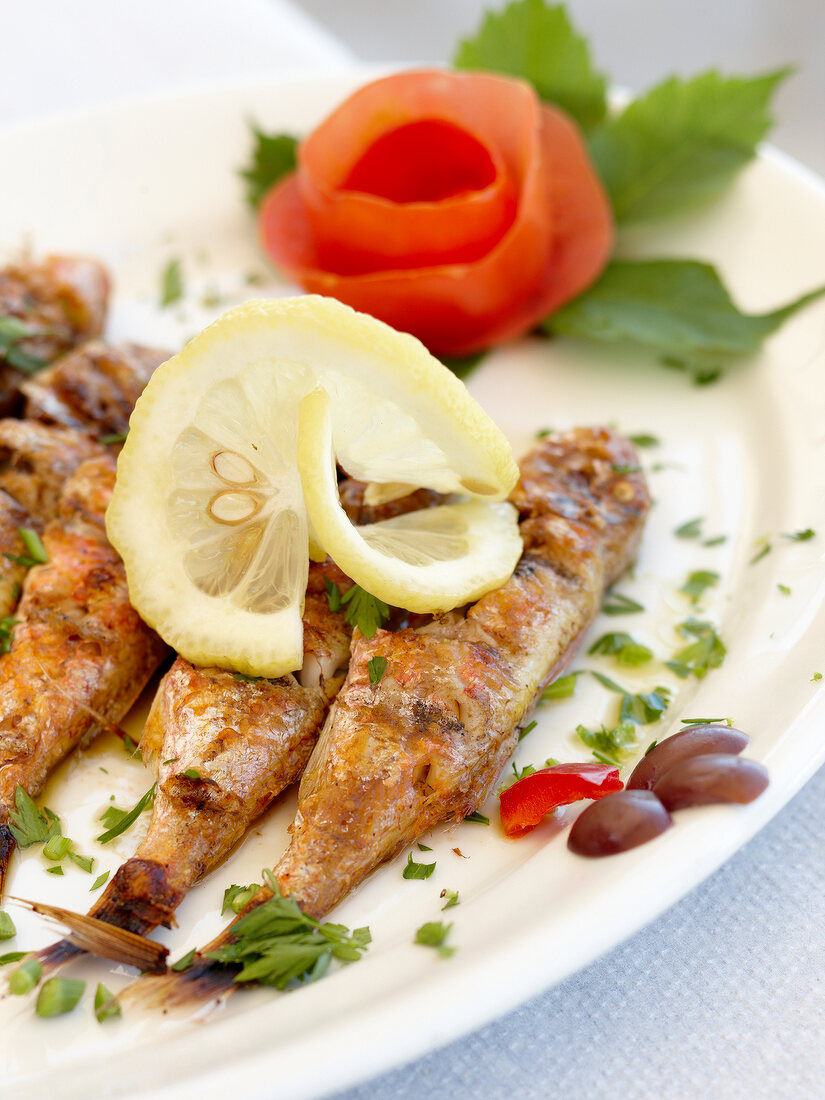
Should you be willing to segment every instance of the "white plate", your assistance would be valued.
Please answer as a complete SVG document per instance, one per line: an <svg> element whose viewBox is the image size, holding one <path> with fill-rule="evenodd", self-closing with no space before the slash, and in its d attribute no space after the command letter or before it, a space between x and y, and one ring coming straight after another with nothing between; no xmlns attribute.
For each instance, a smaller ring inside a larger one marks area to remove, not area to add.
<svg viewBox="0 0 825 1100"><path fill-rule="evenodd" d="M615 859L590 862L571 856L551 820L521 841L508 843L495 827L466 824L428 836L437 872L427 881L402 880L403 856L374 875L334 915L351 926L369 923L375 940L364 960L296 993L245 992L204 1025L130 1012L121 1023L100 1028L91 1014L90 994L71 1015L47 1022L35 1019L29 998L8 998L0 1005L5 1085L17 1095L181 1097L270 1096L312 1096L332 1091L450 1041L563 978L639 929L708 875L777 812L825 758L825 695L812 673L825 670L825 571L821 568L825 531L825 302L794 318L760 355L712 386L698 389L642 352L532 339L498 351L475 373L470 388L523 451L537 428L609 421L629 432L654 431L663 444L643 455L656 500L635 575L619 587L648 607L646 615L601 620L593 630L627 629L666 658L679 645L673 627L693 610L677 589L692 568L714 569L723 577L699 612L717 622L730 652L724 666L702 681L678 682L664 669L629 676L606 660L579 660L639 689L662 682L676 691L665 722L641 730L641 746L678 728L680 717L730 716L754 737L750 754L768 764L772 786L750 807L693 810L660 840ZM249 155L248 119L301 134L321 118L356 81L339 77L244 86L149 101L8 131L2 135L2 249L80 250L103 258L117 276L109 336L176 346L222 308L251 294L244 275L265 272L235 171ZM739 301L751 310L768 309L823 281L825 191L819 181L774 153L747 169L724 198L700 213L625 236L626 254L694 256L717 262ZM44 794L78 845L111 871L135 849L140 825L105 849L92 841L111 794L128 807L152 780L113 740L103 739L94 749L65 763ZM225 885L253 881L282 854L294 799L289 794L262 820L231 860L183 901L176 930L159 934L175 957L212 937ZM541 708L537 727L518 748L518 763L586 756L570 736L576 725L611 721L616 701L588 676L573 699ZM10 893L85 910L91 879L74 867L62 879L45 874L39 855L16 859ZM439 917L441 889L460 889L462 905L449 911L457 953L449 962L412 943L415 928ZM161 268L173 256L184 260L187 302L161 312L157 307ZM14 909L20 935L2 948L41 946L54 938L42 923ZM677 524L704 515L706 535L727 534L725 544L711 548L672 536ZM76 967L78 974L118 989L126 978L100 962ZM772 536L773 552L751 566L756 539ZM225 298L221 307L202 307L199 299L215 285ZM796 543L780 536L810 526L818 538ZM285 292L270 275L256 294Z"/></svg>

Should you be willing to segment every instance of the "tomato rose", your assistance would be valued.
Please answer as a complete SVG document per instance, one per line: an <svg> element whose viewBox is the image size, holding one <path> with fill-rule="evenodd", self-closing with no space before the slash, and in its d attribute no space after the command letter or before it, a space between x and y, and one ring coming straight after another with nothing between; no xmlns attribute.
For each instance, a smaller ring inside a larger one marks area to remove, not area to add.
<svg viewBox="0 0 825 1100"><path fill-rule="evenodd" d="M329 295L417 336L435 353L462 356L519 335L587 287L603 269L613 244L610 208L576 125L562 110L542 104L529 84L492 74L419 71L397 74L364 86L336 109L299 147L296 171L270 189L260 208L260 228L265 251L308 291Z"/></svg>

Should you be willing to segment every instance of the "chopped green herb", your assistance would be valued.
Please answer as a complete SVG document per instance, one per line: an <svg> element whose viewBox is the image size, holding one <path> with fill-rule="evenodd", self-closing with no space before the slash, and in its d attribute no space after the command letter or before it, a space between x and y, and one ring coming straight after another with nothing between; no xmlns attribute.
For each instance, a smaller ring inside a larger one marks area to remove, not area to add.
<svg viewBox="0 0 825 1100"><path fill-rule="evenodd" d="M24 527L20 527L18 530L27 552L29 558L34 562L38 564L43 564L48 562L49 558L38 533L33 529Z"/></svg>
<svg viewBox="0 0 825 1100"><path fill-rule="evenodd" d="M518 739L519 742L525 738L537 725L537 720L533 720L525 726L520 728Z"/></svg>
<svg viewBox="0 0 825 1100"><path fill-rule="evenodd" d="M39 992L35 1009L36 1015L46 1018L62 1015L71 1011L78 1003L85 989L86 981L59 977L54 977L45 981Z"/></svg>
<svg viewBox="0 0 825 1100"><path fill-rule="evenodd" d="M577 671L557 679L542 690L539 699L540 702L544 702L568 698L574 696L578 676L582 673Z"/></svg>
<svg viewBox="0 0 825 1100"><path fill-rule="evenodd" d="M128 733L124 733L122 741L125 750L128 755L133 757L138 751L138 744L132 739Z"/></svg>
<svg viewBox="0 0 825 1100"><path fill-rule="evenodd" d="M717 572L706 570L698 570L690 573L685 584L678 590L688 596L694 605L698 604L707 589L718 584L720 576Z"/></svg>
<svg viewBox="0 0 825 1100"><path fill-rule="evenodd" d="M100 817L100 820L108 830L118 825L127 815L129 811L121 809L115 806L109 806ZM114 798L113 794L110 798Z"/></svg>
<svg viewBox="0 0 825 1100"><path fill-rule="evenodd" d="M477 810L464 818L464 822L475 823L486 825L490 825L490 819L478 811Z"/></svg>
<svg viewBox="0 0 825 1100"><path fill-rule="evenodd" d="M221 305L223 299L218 287L211 283L204 292L201 298L201 306L205 309L214 309Z"/></svg>
<svg viewBox="0 0 825 1100"><path fill-rule="evenodd" d="M180 972L184 971L191 966L197 952L197 948L193 948L170 966L171 971Z"/></svg>
<svg viewBox="0 0 825 1100"><path fill-rule="evenodd" d="M24 958L28 952L22 951L13 951L0 955L0 966L4 966L20 960Z"/></svg>
<svg viewBox="0 0 825 1100"><path fill-rule="evenodd" d="M422 863L418 863L414 861L411 852L408 856L408 862L402 873L402 877L406 879L425 879L431 876L436 866L436 861L430 864Z"/></svg>
<svg viewBox="0 0 825 1100"><path fill-rule="evenodd" d="M576 726L576 732L580 739L590 748L597 759L612 766L619 766L636 749L636 725L630 721L622 721L609 730L603 724L597 731L581 725Z"/></svg>
<svg viewBox="0 0 825 1100"><path fill-rule="evenodd" d="M178 761L180 757L173 757L175 758L170 758L162 762L162 766L168 766Z"/></svg>
<svg viewBox="0 0 825 1100"><path fill-rule="evenodd" d="M200 780L201 776L199 770L195 768L188 768L178 774L179 776L194 780Z"/></svg>
<svg viewBox="0 0 825 1100"><path fill-rule="evenodd" d="M377 684L382 678L387 666L387 659L381 656L375 656L368 661L369 678L372 685Z"/></svg>
<svg viewBox="0 0 825 1100"><path fill-rule="evenodd" d="M122 432L103 435L99 437L99 442L105 445L118 444L124 442L128 436L128 429Z"/></svg>
<svg viewBox="0 0 825 1100"><path fill-rule="evenodd" d="M326 590L329 609L333 612L341 611L342 602L340 588L336 582L332 581L325 577L324 582Z"/></svg>
<svg viewBox="0 0 825 1100"><path fill-rule="evenodd" d="M137 820L141 813L150 808L153 803L157 784L154 783L129 812L117 811L122 815L117 822L107 829L104 833L97 837L99 843L105 844L124 832ZM106 818L115 807L111 807L103 816L104 824Z"/></svg>
<svg viewBox="0 0 825 1100"><path fill-rule="evenodd" d="M72 843L70 839L59 835L55 835L48 840L43 849L43 856L47 859L53 861L60 862L68 855Z"/></svg>
<svg viewBox="0 0 825 1100"><path fill-rule="evenodd" d="M13 636L13 632L18 621L11 616L8 616L0 618L0 653L10 652Z"/></svg>
<svg viewBox="0 0 825 1100"><path fill-rule="evenodd" d="M646 756L655 748L658 743L658 740L654 739L648 746L645 751L644 756Z"/></svg>
<svg viewBox="0 0 825 1100"><path fill-rule="evenodd" d="M675 653L673 659L665 664L677 675L684 679L692 674L701 680L709 670L721 666L726 654L726 647L710 623L696 620L691 618L678 625L677 629L684 638L694 638L695 640Z"/></svg>
<svg viewBox="0 0 825 1100"><path fill-rule="evenodd" d="M626 691L621 685L600 673L593 671L592 675L604 686L614 692L622 695L619 710L619 723L627 721L640 724L648 724L657 720L666 709L670 701L670 690L658 685L654 691L648 693L634 694Z"/></svg>
<svg viewBox="0 0 825 1100"><path fill-rule="evenodd" d="M16 929L13 920L4 910L0 910L0 940L5 940L13 938L16 934Z"/></svg>
<svg viewBox="0 0 825 1100"><path fill-rule="evenodd" d="M269 871L264 871L274 897L244 916L232 928L232 942L209 954L210 958L229 964L238 963L243 967L234 980L240 982L253 980L282 989L294 981L312 982L325 976L333 957L347 963L357 961L371 941L370 931L365 926L351 931L343 925L320 922L302 912L294 898L281 895L276 881Z"/></svg>
<svg viewBox="0 0 825 1100"><path fill-rule="evenodd" d="M811 683L812 682L818 681L822 679L822 673L818 672L816 672L812 675L811 679Z"/></svg>
<svg viewBox="0 0 825 1100"><path fill-rule="evenodd" d="M68 856L75 864L88 873L91 873L94 863L94 858L84 856L69 850Z"/></svg>
<svg viewBox="0 0 825 1100"><path fill-rule="evenodd" d="M25 848L37 843L45 843L54 836L61 834L60 820L48 807L40 811L23 787L18 784L15 790L15 810L10 813L10 828L19 848Z"/></svg>
<svg viewBox="0 0 825 1100"><path fill-rule="evenodd" d="M284 134L267 134L253 123L252 128L255 141L251 164L239 173L246 184L246 195L249 205L256 209L269 189L282 177L295 169L296 164L297 138ZM247 282L251 281L247 275Z"/></svg>
<svg viewBox="0 0 825 1100"><path fill-rule="evenodd" d="M414 942L417 944L435 948L442 958L447 958L453 955L456 949L445 945L446 940L453 925L440 922L427 922L416 931Z"/></svg>
<svg viewBox="0 0 825 1100"><path fill-rule="evenodd" d="M762 539L760 548L750 560L749 564L755 564L769 554L772 548L770 541Z"/></svg>
<svg viewBox="0 0 825 1100"><path fill-rule="evenodd" d="M15 995L23 995L34 989L40 979L42 972L42 967L37 958L33 957L23 962L11 975L9 979L9 991Z"/></svg>
<svg viewBox="0 0 825 1100"><path fill-rule="evenodd" d="M543 439L552 434L553 428L546 427L536 430L535 434L535 438L539 440Z"/></svg>
<svg viewBox="0 0 825 1100"><path fill-rule="evenodd" d="M641 466L625 463L611 463L612 472L619 475L625 475L642 471L641 470Z"/></svg>
<svg viewBox="0 0 825 1100"><path fill-rule="evenodd" d="M509 786L512 782L520 780L535 773L537 769L533 766L528 764L521 769L519 769L514 760L511 765L515 778L516 779L504 785Z"/></svg>
<svg viewBox="0 0 825 1100"><path fill-rule="evenodd" d="M442 911L460 904L459 891L454 891L445 889L441 891L440 897L447 899L445 904L442 907Z"/></svg>
<svg viewBox="0 0 825 1100"><path fill-rule="evenodd" d="M390 611L388 605L359 586L355 583L341 598L341 604L346 605L345 620L360 629L365 638L373 638L378 628L390 617Z"/></svg>
<svg viewBox="0 0 825 1100"><path fill-rule="evenodd" d="M636 447L649 448L660 446L660 439L654 435L646 433L632 434L628 438Z"/></svg>
<svg viewBox="0 0 825 1100"><path fill-rule="evenodd" d="M110 875L110 871L108 870L99 875L91 886L89 892L93 892L98 889L106 883Z"/></svg>
<svg viewBox="0 0 825 1100"><path fill-rule="evenodd" d="M499 12L486 12L480 27L473 36L460 42L454 58L454 66L459 69L492 71L518 77L532 84L542 99L560 106L585 129L595 126L604 116L606 109L606 78L594 68L586 39L575 31L563 4L549 6L542 0L514 0Z"/></svg>
<svg viewBox="0 0 825 1100"><path fill-rule="evenodd" d="M609 591L606 596L601 609L605 614L614 615L643 612L645 609L642 604L626 596Z"/></svg>
<svg viewBox="0 0 825 1100"><path fill-rule="evenodd" d="M55 865L47 868L45 872L60 876L64 876L64 868L60 865Z"/></svg>
<svg viewBox="0 0 825 1100"><path fill-rule="evenodd" d="M782 533L784 538L795 541L806 541L815 537L815 532L812 528L808 528L792 533Z"/></svg>
<svg viewBox="0 0 825 1100"><path fill-rule="evenodd" d="M704 724L714 724L723 722L730 728L733 724L733 719L729 717L725 718L682 718L681 720L682 724L686 726Z"/></svg>
<svg viewBox="0 0 825 1100"><path fill-rule="evenodd" d="M706 547L711 547L723 544L728 540L726 535L721 534L704 540L703 541L702 545Z"/></svg>
<svg viewBox="0 0 825 1100"><path fill-rule="evenodd" d="M777 587L780 593L784 595L791 595L791 588L784 584L778 583Z"/></svg>
<svg viewBox="0 0 825 1100"><path fill-rule="evenodd" d="M250 900L261 888L258 883L253 883L246 886L233 884L225 890L222 904L221 915L226 913L227 909L231 909L235 914L239 914Z"/></svg>
<svg viewBox="0 0 825 1100"><path fill-rule="evenodd" d="M674 530L674 536L685 539L699 538L701 535L701 530L703 522L703 517L698 517L682 524Z"/></svg>
<svg viewBox="0 0 825 1100"><path fill-rule="evenodd" d="M162 272L161 279L160 308L165 308L179 301L184 294L181 264L180 259L174 258L167 263Z"/></svg>
<svg viewBox="0 0 825 1100"><path fill-rule="evenodd" d="M432 851L432 848L419 842L417 845L420 851Z"/></svg>
<svg viewBox="0 0 825 1100"><path fill-rule="evenodd" d="M39 336L49 335L50 330L34 327L13 316L0 316L0 358L10 366L26 374L32 374L44 368L48 364L45 359L31 354L19 346L22 341Z"/></svg>
<svg viewBox="0 0 825 1100"><path fill-rule="evenodd" d="M650 661L654 653L646 646L634 640L629 634L621 632L612 632L604 635L594 642L588 651L589 654L600 654L614 656L619 663L625 665L633 667Z"/></svg>
<svg viewBox="0 0 825 1100"><path fill-rule="evenodd" d="M122 1013L120 1006L114 1001L114 994L105 987L102 983L98 983L94 1000L94 1011L96 1019L101 1023L108 1019L112 1019L121 1017Z"/></svg>

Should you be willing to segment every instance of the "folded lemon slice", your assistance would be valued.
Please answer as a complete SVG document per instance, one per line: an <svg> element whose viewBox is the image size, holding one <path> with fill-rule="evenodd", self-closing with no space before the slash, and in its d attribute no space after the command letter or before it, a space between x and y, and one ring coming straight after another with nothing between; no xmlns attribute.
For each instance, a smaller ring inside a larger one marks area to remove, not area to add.
<svg viewBox="0 0 825 1100"><path fill-rule="evenodd" d="M514 510L501 502L515 483L518 471L505 437L456 379L418 341L331 299L310 296L249 302L225 314L156 371L134 411L107 519L108 535L125 562L133 605L167 642L193 662L234 668L248 675L278 676L302 666L302 615L310 547L316 556L325 551L375 596L411 610L446 610L502 583L520 554ZM374 499L392 499L401 486L424 487L469 498L466 502L359 529L349 525L338 503L334 459L351 475L371 484Z"/></svg>

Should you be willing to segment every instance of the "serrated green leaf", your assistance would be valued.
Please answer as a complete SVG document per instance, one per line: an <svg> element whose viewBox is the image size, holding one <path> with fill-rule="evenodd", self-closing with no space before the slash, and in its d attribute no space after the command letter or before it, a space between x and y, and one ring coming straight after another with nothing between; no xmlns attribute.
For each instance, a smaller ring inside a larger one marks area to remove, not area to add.
<svg viewBox="0 0 825 1100"><path fill-rule="evenodd" d="M254 145L250 165L239 173L246 183L246 199L255 210L269 189L284 175L294 170L296 164L297 138L284 134L267 134L253 124Z"/></svg>
<svg viewBox="0 0 825 1100"><path fill-rule="evenodd" d="M752 78L727 78L712 70L688 80L672 76L639 97L617 116L605 119L589 140L590 154L607 189L618 222L627 222L669 215L707 199L725 187L737 171L753 157L757 145L773 123L769 111L771 98L790 70L784 69Z"/></svg>
<svg viewBox="0 0 825 1100"><path fill-rule="evenodd" d="M763 341L794 313L825 293L825 287L821 287L781 307L763 314L745 314L736 307L715 269L710 265L690 260L656 260L652 261L613 261L591 288L543 322L544 329L560 334L605 342L637 342L668 356L674 356L693 364L724 363L732 357L755 353Z"/></svg>
<svg viewBox="0 0 825 1100"><path fill-rule="evenodd" d="M531 83L543 100L560 106L576 119L583 128L592 127L602 119L606 110L605 77L593 68L587 41L574 30L563 5L549 6L542 0L515 0L500 12L487 12L477 34L460 42L453 62L457 69L486 70L519 77Z"/></svg>

